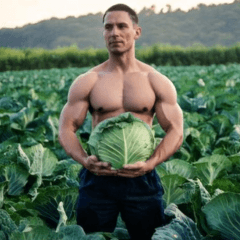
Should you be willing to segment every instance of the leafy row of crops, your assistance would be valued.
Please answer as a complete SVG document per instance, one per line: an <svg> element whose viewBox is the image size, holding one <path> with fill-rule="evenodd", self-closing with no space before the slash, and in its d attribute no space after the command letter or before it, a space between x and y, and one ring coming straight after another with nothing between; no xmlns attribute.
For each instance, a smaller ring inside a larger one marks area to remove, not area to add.
<svg viewBox="0 0 240 240"><path fill-rule="evenodd" d="M51 50L41 49L32 49L28 48L24 49L15 49L0 47L0 72L4 71L17 70L47 69L54 68L81 67L95 66L95 65L99 64L108 59L108 54L107 49L96 49L92 48L84 49L80 49L75 45L68 47L59 48ZM136 55L139 60L149 64L155 63L156 65L167 66L177 66L200 65L223 64L236 63L240 63L240 43L236 43L235 45L228 47L219 45L211 47L206 47L202 45L194 45L190 47L174 46L163 44L155 44L152 46L136 49Z"/></svg>
<svg viewBox="0 0 240 240"><path fill-rule="evenodd" d="M90 68L71 68L65 69L36 70L15 72L0 72L0 239L35 239L129 239L128 233L120 217L114 233L105 233L85 234L81 227L76 225L75 214L75 203L77 198L79 182L78 174L81 166L67 156L57 140L58 134L59 114L66 101L69 87L76 76L87 71ZM178 101L184 112L184 141L181 148L171 159L157 167L165 191L164 199L168 224L158 229L152 239L205 239L240 239L240 104L240 65L235 64L230 65L212 65L208 67L199 66L179 67L154 67L172 80L178 91ZM87 142L91 129L91 117L89 113L83 126L77 132L78 136L84 147L88 151ZM155 117L153 125L155 136L159 141L165 136Z"/></svg>

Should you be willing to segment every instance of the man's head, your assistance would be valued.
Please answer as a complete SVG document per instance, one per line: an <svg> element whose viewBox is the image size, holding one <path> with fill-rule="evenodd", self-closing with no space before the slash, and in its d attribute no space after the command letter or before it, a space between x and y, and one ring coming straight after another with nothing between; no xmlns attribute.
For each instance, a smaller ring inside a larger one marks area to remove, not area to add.
<svg viewBox="0 0 240 240"><path fill-rule="evenodd" d="M138 24L138 17L136 13L133 9L128 6L124 4L117 4L112 6L108 9L107 9L103 16L103 24L105 20L105 18L108 12L117 11L124 11L128 13L133 23L134 24Z"/></svg>
<svg viewBox="0 0 240 240"><path fill-rule="evenodd" d="M140 37L141 33L141 29L138 25L138 19L137 15L134 10L123 4L118 4L109 8L105 13L103 17L104 29L103 35L108 49L110 53L117 54L122 54L129 51L134 49L135 45L135 41Z"/></svg>

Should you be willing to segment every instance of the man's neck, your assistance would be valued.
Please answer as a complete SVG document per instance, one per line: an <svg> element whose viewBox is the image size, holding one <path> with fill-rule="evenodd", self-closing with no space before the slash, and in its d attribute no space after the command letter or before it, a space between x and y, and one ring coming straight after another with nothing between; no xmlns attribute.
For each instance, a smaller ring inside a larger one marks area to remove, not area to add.
<svg viewBox="0 0 240 240"><path fill-rule="evenodd" d="M138 66L137 65L137 60L135 57L135 52L130 51L122 54L119 54L109 53L108 68L109 71L112 72L119 72L124 73L136 71Z"/></svg>

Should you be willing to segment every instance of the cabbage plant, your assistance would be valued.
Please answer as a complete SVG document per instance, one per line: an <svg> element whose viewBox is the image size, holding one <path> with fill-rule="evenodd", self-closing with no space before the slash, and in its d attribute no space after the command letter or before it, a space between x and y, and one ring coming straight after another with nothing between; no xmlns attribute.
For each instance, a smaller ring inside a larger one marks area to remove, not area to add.
<svg viewBox="0 0 240 240"><path fill-rule="evenodd" d="M127 112L111 118L106 119L98 124L93 130L89 138L88 144L91 154L97 156L99 160L109 162L113 168L118 169L122 168L126 164L132 164L138 161L146 161L152 154L155 148L155 141L154 134L150 126L140 119L135 117L134 115L129 112Z"/></svg>

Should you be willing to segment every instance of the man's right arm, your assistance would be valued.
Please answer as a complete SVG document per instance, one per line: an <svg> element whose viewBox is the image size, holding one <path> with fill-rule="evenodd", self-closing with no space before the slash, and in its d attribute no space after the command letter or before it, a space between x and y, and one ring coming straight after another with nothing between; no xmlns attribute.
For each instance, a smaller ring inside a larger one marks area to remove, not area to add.
<svg viewBox="0 0 240 240"><path fill-rule="evenodd" d="M68 155L69 155L75 160L85 166L85 161L88 156L80 144L78 139L76 135L76 132L83 123L86 117L89 106L88 98L92 87L93 82L86 74L77 78L74 82L70 88L67 102L62 111L60 116L59 127L59 141L62 146L65 150Z"/></svg>
<svg viewBox="0 0 240 240"><path fill-rule="evenodd" d="M69 91L68 100L62 111L60 116L59 127L59 141L62 146L65 150L68 155L81 164L90 171L95 174L100 175L116 175L116 171L111 170L111 167L108 163L99 161L96 156L88 156L82 147L76 135L76 132L83 123L86 117L89 107L89 96L92 88L97 78L96 73L89 73L89 74L81 76L75 80L71 87Z"/></svg>

